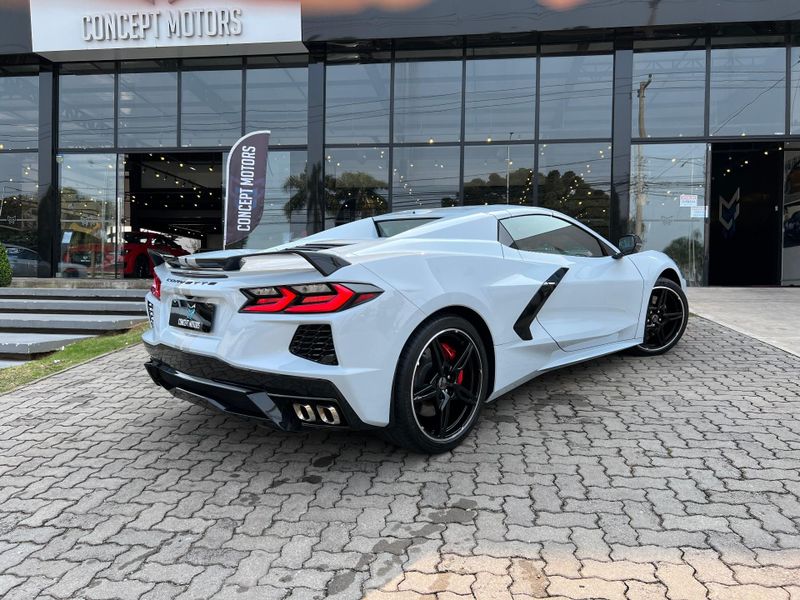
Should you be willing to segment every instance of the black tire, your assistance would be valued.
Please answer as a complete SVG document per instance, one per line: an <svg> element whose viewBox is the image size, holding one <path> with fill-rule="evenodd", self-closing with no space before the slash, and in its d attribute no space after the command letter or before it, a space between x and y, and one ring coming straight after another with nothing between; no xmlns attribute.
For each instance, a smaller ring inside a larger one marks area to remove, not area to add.
<svg viewBox="0 0 800 600"><path fill-rule="evenodd" d="M383 433L385 439L394 444L423 454L439 454L455 448L467 437L475 426L488 393L489 365L487 353L477 329L465 319L455 316L442 316L422 325L409 339L398 361L393 391L391 424Z"/></svg>
<svg viewBox="0 0 800 600"><path fill-rule="evenodd" d="M136 261L134 267L133 278L138 279L146 279L151 278L152 274L149 261L145 256L140 256Z"/></svg>
<svg viewBox="0 0 800 600"><path fill-rule="evenodd" d="M639 356L658 356L670 351L681 339L687 326L689 315L688 301L682 287L671 280L664 278L659 278L656 283L648 299L648 309L646 318L644 342L631 349L630 353Z"/></svg>

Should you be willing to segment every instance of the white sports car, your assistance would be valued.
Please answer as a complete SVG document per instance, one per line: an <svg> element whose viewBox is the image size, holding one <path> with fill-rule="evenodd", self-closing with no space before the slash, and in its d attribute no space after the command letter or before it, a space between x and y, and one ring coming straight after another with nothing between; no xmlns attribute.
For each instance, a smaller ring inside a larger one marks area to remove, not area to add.
<svg viewBox="0 0 800 600"><path fill-rule="evenodd" d="M399 212L344 225L262 253L231 251L178 258L154 254L156 278L146 301L152 328L143 337L152 360L146 365L154 381L177 397L232 414L260 420L286 432L310 428L380 430L390 441L419 452L436 453L452 449L471 433L484 404L546 371L627 349L644 356L668 352L684 334L689 314L682 275L674 262L664 254L652 251L639 253L640 239L625 235L619 249L573 219L546 209L485 206Z"/></svg>

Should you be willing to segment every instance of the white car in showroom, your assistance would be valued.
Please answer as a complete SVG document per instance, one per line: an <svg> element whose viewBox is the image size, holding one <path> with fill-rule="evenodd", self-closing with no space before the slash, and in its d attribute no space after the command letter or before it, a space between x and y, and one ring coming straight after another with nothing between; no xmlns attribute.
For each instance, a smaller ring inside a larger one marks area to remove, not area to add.
<svg viewBox="0 0 800 600"><path fill-rule="evenodd" d="M179 398L239 416L257 419L285 432L313 428L377 430L394 443L425 454L451 450L467 437L479 418L482 406L541 373L626 349L638 355L659 355L671 349L683 336L689 313L684 281L676 264L660 251L640 252L641 240L625 235L617 248L574 219L547 209L500 206L482 206L408 211L359 220L265 252L231 251L176 258L154 254L155 281L146 301L152 328L142 336L152 360L145 366L155 382Z"/></svg>

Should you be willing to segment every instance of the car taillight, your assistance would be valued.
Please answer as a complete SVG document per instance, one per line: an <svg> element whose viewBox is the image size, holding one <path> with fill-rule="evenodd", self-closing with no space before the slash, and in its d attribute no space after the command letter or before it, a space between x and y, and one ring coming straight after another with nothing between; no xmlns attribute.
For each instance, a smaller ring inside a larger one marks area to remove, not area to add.
<svg viewBox="0 0 800 600"><path fill-rule="evenodd" d="M246 289L241 291L248 297L248 302L242 307L240 312L255 313L317 314L338 312L371 301L383 293L382 289L366 284L350 284L333 283L329 284L315 284Z"/></svg>
<svg viewBox="0 0 800 600"><path fill-rule="evenodd" d="M150 290L152 294L157 300L161 300L161 281L157 274L155 274L153 282L151 286Z"/></svg>

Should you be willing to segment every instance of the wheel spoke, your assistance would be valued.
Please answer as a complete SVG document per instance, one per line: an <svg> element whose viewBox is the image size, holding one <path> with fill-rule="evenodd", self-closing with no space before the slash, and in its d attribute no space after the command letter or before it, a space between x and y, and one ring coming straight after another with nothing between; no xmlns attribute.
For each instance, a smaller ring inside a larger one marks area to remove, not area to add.
<svg viewBox="0 0 800 600"><path fill-rule="evenodd" d="M431 353L433 362L435 368L440 374L444 372L447 365L447 360L439 342L435 340L430 344Z"/></svg>
<svg viewBox="0 0 800 600"><path fill-rule="evenodd" d="M681 311L682 312L666 313L662 316L663 320L667 322L671 321L675 321L682 320L683 316L683 312Z"/></svg>
<svg viewBox="0 0 800 600"><path fill-rule="evenodd" d="M413 399L414 403L430 402L436 398L439 391L435 384L432 383L425 386L421 389L416 392Z"/></svg>
<svg viewBox="0 0 800 600"><path fill-rule="evenodd" d="M437 412L439 419L439 434L443 435L447 429L450 412L450 398L445 394L443 394L443 398L437 405Z"/></svg>
<svg viewBox="0 0 800 600"><path fill-rule="evenodd" d="M462 385L456 385L454 388L455 392L455 396L463 403L467 405L473 406L477 403L477 399L473 393L469 391L469 389Z"/></svg>
<svg viewBox="0 0 800 600"><path fill-rule="evenodd" d="M473 353L474 349L473 344L469 343L466 348L458 359L453 366L451 370L451 374L455 374L464 369L467 364Z"/></svg>

